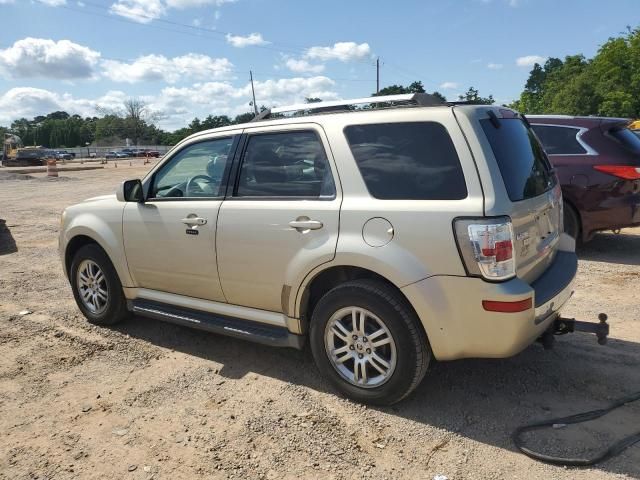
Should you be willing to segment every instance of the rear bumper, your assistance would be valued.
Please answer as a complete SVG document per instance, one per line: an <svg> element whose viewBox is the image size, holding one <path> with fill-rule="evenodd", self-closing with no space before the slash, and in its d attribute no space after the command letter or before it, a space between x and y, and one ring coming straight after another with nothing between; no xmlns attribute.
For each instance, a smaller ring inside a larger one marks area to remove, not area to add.
<svg viewBox="0 0 640 480"><path fill-rule="evenodd" d="M549 327L573 293L573 283L577 270L577 257L573 251L558 251L552 265L531 285L517 278L502 283L490 283L478 278L446 276L435 276L405 287L402 290L416 310L426 330L435 357L439 360L451 360L463 358L501 358L515 355L532 343ZM501 313L485 311L482 305L483 300L514 302L525 300L533 298L533 306L525 311L513 313Z"/></svg>

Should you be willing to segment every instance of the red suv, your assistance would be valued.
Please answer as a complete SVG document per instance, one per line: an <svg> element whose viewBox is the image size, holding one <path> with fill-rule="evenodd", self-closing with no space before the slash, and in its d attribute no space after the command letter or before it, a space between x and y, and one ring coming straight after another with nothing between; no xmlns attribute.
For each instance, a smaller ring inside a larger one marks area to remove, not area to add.
<svg viewBox="0 0 640 480"><path fill-rule="evenodd" d="M588 241L598 230L611 230L640 225L640 138L627 128L631 120L616 118L528 115L529 122L542 143L561 183L564 202L565 231L579 241Z"/></svg>

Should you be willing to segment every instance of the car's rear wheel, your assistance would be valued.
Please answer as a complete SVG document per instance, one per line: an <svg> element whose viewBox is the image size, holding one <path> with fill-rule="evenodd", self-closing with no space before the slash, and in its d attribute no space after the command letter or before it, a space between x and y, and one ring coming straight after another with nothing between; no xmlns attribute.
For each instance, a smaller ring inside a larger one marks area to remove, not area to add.
<svg viewBox="0 0 640 480"><path fill-rule="evenodd" d="M97 244L89 244L81 247L74 256L71 265L69 276L73 291L74 297L79 308L87 319L92 323L100 325L110 325L120 322L129 316L121 284L116 271L105 252Z"/></svg>
<svg viewBox="0 0 640 480"><path fill-rule="evenodd" d="M578 215L574 208L569 204L565 202L563 207L564 215L564 232L576 239L576 243L580 243L580 232L581 234L580 221Z"/></svg>
<svg viewBox="0 0 640 480"><path fill-rule="evenodd" d="M388 405L398 402L411 393L423 378L432 355L427 339L415 314L401 295L385 283L369 280L355 280L340 285L324 295L314 309L311 322L310 339L313 356L322 374L339 390L351 399L378 405Z"/></svg>

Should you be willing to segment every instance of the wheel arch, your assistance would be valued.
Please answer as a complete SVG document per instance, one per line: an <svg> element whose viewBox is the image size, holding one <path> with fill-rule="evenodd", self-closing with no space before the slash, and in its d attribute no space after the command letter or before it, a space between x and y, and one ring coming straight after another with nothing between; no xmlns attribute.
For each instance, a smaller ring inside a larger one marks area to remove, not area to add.
<svg viewBox="0 0 640 480"><path fill-rule="evenodd" d="M106 253L104 249L100 244L100 243L93 238L87 235L79 234L70 239L66 246L64 254L64 258L65 270L67 272L67 276L69 276L72 262L74 257L81 247L90 244L94 244L100 247Z"/></svg>
<svg viewBox="0 0 640 480"><path fill-rule="evenodd" d="M317 303L322 296L333 288L348 281L362 279L369 279L378 281L386 285L396 292L406 305L415 315L419 325L428 339L428 335L421 320L412 304L399 286L381 274L367 268L351 265L332 265L314 274L306 283L301 286L296 303L296 317L301 319L307 326L314 308Z"/></svg>
<svg viewBox="0 0 640 480"><path fill-rule="evenodd" d="M104 228L98 229L107 232L104 237L100 235L96 229L90 228L85 225L75 225L68 229L64 236L64 255L63 253L64 268L68 278L70 274L70 267L74 256L81 247L88 244L96 244L102 249L114 268L118 276L121 283L124 287L133 286L133 282L129 274L128 268L121 238L109 230ZM105 225L99 225L101 228Z"/></svg>

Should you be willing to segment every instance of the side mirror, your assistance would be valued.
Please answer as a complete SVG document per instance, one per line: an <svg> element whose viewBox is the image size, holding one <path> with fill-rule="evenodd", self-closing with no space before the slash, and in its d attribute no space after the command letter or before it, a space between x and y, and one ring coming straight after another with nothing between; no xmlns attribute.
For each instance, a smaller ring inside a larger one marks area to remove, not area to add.
<svg viewBox="0 0 640 480"><path fill-rule="evenodd" d="M132 180L126 180L121 183L116 191L116 196L118 201L125 202L133 202L144 203L144 194L141 181L142 180L136 179Z"/></svg>

